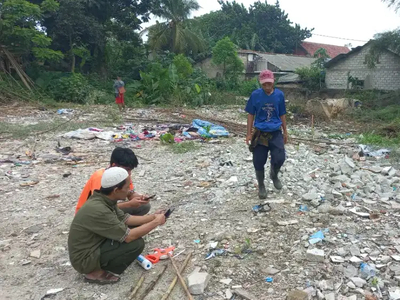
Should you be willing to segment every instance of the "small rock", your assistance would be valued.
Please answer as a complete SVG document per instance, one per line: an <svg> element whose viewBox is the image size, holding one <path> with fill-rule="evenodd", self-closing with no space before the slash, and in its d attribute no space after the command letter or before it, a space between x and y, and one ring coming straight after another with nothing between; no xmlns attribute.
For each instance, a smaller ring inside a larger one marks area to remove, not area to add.
<svg viewBox="0 0 400 300"><path fill-rule="evenodd" d="M360 254L360 250L356 245L352 245L350 248L350 251L351 255L356 256L360 256L361 252Z"/></svg>
<svg viewBox="0 0 400 300"><path fill-rule="evenodd" d="M221 279L220 282L224 284L229 285L232 281L232 279L228 278L224 279Z"/></svg>
<svg viewBox="0 0 400 300"><path fill-rule="evenodd" d="M307 251L307 260L313 262L323 262L325 257L325 255L324 250L316 249L310 249L308 250Z"/></svg>
<svg viewBox="0 0 400 300"><path fill-rule="evenodd" d="M356 287L354 283L350 281L350 282L347 283L347 286L351 289L355 289Z"/></svg>
<svg viewBox="0 0 400 300"><path fill-rule="evenodd" d="M41 225L34 225L26 229L25 230L26 233L31 234L37 233L43 229L43 226Z"/></svg>
<svg viewBox="0 0 400 300"><path fill-rule="evenodd" d="M35 250L30 253L30 257L33 257L39 259L41 257L41 253L40 250Z"/></svg>
<svg viewBox="0 0 400 300"><path fill-rule="evenodd" d="M304 194L302 197L303 200L307 201L311 201L317 199L318 199L319 201L320 197L317 193L306 193L308 194Z"/></svg>
<svg viewBox="0 0 400 300"><path fill-rule="evenodd" d="M280 270L272 268L273 267L268 267L265 272L266 272L267 275L275 275L279 273L280 271Z"/></svg>
<svg viewBox="0 0 400 300"><path fill-rule="evenodd" d="M195 295L199 295L204 293L204 289L205 290L210 279L210 275L208 273L204 272L199 273L200 269L198 266L191 274L189 274L187 278L188 282L188 288L191 294Z"/></svg>
<svg viewBox="0 0 400 300"><path fill-rule="evenodd" d="M361 288L368 283L363 279L359 277L353 277L349 279L357 286L355 287L359 287Z"/></svg>
<svg viewBox="0 0 400 300"><path fill-rule="evenodd" d="M297 290L289 292L287 296L287 300L308 300L309 296L308 293L300 290Z"/></svg>
<svg viewBox="0 0 400 300"><path fill-rule="evenodd" d="M345 261L343 257L339 256L330 256L331 261L334 263L344 263L344 261Z"/></svg>
<svg viewBox="0 0 400 300"><path fill-rule="evenodd" d="M325 300L335 300L335 294L334 293L330 293L325 295Z"/></svg>
<svg viewBox="0 0 400 300"><path fill-rule="evenodd" d="M358 274L358 269L356 268L352 265L348 265L347 268L346 268L343 270L345 277L349 278L354 277Z"/></svg>
<svg viewBox="0 0 400 300"><path fill-rule="evenodd" d="M231 299L233 295L230 289L227 289L225 292L225 299Z"/></svg>
<svg viewBox="0 0 400 300"><path fill-rule="evenodd" d="M298 224L300 222L297 220L291 220L287 221L277 221L277 224L280 226L285 226Z"/></svg>
<svg viewBox="0 0 400 300"><path fill-rule="evenodd" d="M362 260L355 256L354 256L350 258L350 262L354 263L358 263L357 264L362 262Z"/></svg>
<svg viewBox="0 0 400 300"><path fill-rule="evenodd" d="M355 165L352 159L347 156L345 158L345 163L346 161L347 165L349 165L352 169L355 168Z"/></svg>

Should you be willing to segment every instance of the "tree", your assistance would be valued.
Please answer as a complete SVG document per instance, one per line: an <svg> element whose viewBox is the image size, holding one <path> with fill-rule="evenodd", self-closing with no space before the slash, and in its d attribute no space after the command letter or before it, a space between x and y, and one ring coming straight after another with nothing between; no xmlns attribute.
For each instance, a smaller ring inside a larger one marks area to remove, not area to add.
<svg viewBox="0 0 400 300"><path fill-rule="evenodd" d="M141 29L140 24L149 20L150 14L159 4L159 0L150 0L146 1L136 0L116 0L112 1L104 0L59 0L60 6L58 11L51 13L45 15L43 21L39 24L53 40L53 49L59 50L65 54L66 59L62 64L52 67L73 72L79 64L81 71L89 72L97 72L107 76L106 63L106 45L110 39L120 42L126 42L136 47L140 47L142 43L136 30ZM40 4L47 0L30 0L31 3Z"/></svg>
<svg viewBox="0 0 400 300"><path fill-rule="evenodd" d="M389 50L398 54L400 54L400 29L396 29L398 30L390 31L386 32L375 35L374 40L369 42L370 46L369 52L366 55L366 59L367 63L370 68L374 68L379 59L379 57L383 51ZM388 3L389 7L394 7L396 11L400 9L400 0L383 0L383 2Z"/></svg>
<svg viewBox="0 0 400 300"><path fill-rule="evenodd" d="M248 9L235 1L231 2L219 0L218 1L221 6L221 10L204 15L196 19L198 29L212 45L226 36L229 36L233 42L241 48L267 52L288 53L292 53L296 46L300 44L303 40L311 36L311 30L306 28L302 29L297 23L293 26L286 13L280 7L279 1L274 5L270 5L265 2L258 1L251 5Z"/></svg>
<svg viewBox="0 0 400 300"><path fill-rule="evenodd" d="M38 62L43 63L50 60L58 60L63 57L62 53L48 48L53 40L44 33L37 25L41 22L44 12L54 11L58 8L58 4L53 0L47 0L43 2L41 6L30 3L24 0L4 0L0 2L0 69L10 75L13 68L27 88L30 89L32 82L21 67L21 65L26 65L33 56Z"/></svg>
<svg viewBox="0 0 400 300"><path fill-rule="evenodd" d="M197 53L203 51L205 48L204 42L201 37L190 29L189 24L189 17L192 12L199 9L200 7L196 0L162 0L160 8L155 11L154 14L159 17L166 20L165 22L158 22L147 30L148 34L148 42L152 50L159 51L167 50L176 53L181 53L188 54Z"/></svg>
<svg viewBox="0 0 400 300"><path fill-rule="evenodd" d="M320 90L324 86L325 80L325 76L326 74L324 65L326 61L330 58L328 54L326 49L320 48L314 53L314 57L317 58L310 67L305 67L299 68L295 71L299 76L302 81L302 85L306 88L311 91L316 91Z"/></svg>
<svg viewBox="0 0 400 300"><path fill-rule="evenodd" d="M386 3L387 3L389 7L394 7L396 11L400 9L400 0L381 0Z"/></svg>
<svg viewBox="0 0 400 300"><path fill-rule="evenodd" d="M243 63L238 56L237 52L236 47L233 42L228 38L230 37L226 37L218 42L213 49L212 58L213 63L217 65L221 65L223 70L223 78L226 79L236 80L239 74L243 71L244 67Z"/></svg>
<svg viewBox="0 0 400 300"><path fill-rule="evenodd" d="M0 3L0 47L8 50L16 57L20 57L24 60L28 59L31 54L38 60L42 62L47 60L58 59L62 58L62 53L49 49L52 39L37 27L43 17L44 12L55 11L58 7L58 3L53 0L47 0L43 2L41 6L30 3L24 0L5 0Z"/></svg>

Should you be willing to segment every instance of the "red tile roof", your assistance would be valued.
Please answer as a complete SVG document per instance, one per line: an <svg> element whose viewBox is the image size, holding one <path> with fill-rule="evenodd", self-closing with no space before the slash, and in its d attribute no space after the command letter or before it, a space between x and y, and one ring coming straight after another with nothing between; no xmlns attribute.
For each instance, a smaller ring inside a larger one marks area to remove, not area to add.
<svg viewBox="0 0 400 300"><path fill-rule="evenodd" d="M313 56L316 51L321 48L325 48L330 58L333 58L340 54L346 54L350 51L349 47L324 44L308 42L304 42L300 45L308 52L309 55Z"/></svg>

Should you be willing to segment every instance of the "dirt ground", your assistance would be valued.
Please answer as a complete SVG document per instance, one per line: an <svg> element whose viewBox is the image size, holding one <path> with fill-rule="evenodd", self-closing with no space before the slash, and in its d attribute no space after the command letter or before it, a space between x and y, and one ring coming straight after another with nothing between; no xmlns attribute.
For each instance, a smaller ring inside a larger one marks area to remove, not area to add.
<svg viewBox="0 0 400 300"><path fill-rule="evenodd" d="M399 235L396 215L388 214L384 222L362 219L350 213L336 215L320 213L314 210L310 212L299 212L299 205L305 203L302 195L314 188L333 189L302 177L312 171L319 176L329 178L332 161L336 162L342 159L344 151L351 151L353 141L337 141L338 146L328 144L316 145L308 143L312 129L306 124L294 124L292 128L299 139L287 146L287 160L282 176L285 188L278 192L268 185L272 212L254 214L251 207L261 203L257 197L254 173L250 155L242 136L234 134L228 138L201 143L186 153L174 153L173 147L161 145L157 140L115 143L98 139L90 140L65 139L59 136L75 126L93 123L98 127L112 123L116 126L129 122L137 125L154 125L159 120L186 123L191 121L193 115L200 116L207 120L225 120L227 128L238 134L245 123L245 116L239 107L214 110L210 108L193 111L179 111L148 109L130 110L124 114L124 120L116 120L101 106L74 112L75 118L69 122L70 115L58 115L54 109L42 110L36 107L17 106L1 107L0 122L20 127L17 137L13 126L0 140L0 217L2 221L0 236L0 299L42 299L50 289L63 289L53 295L48 295L45 299L98 300L129 299L130 292L141 276L145 277L138 299L154 300L162 297L176 274L168 260L158 263L149 271L145 271L136 263L132 264L123 275L120 283L110 286L101 286L84 283L81 276L69 264L67 245L68 231L79 195L86 181L95 170L106 166L113 148L118 145L132 148L139 158L139 167L133 171L133 181L138 192L158 195L152 203L152 211L173 206L177 208L167 223L146 237L146 250L173 245L177 248L176 253L186 250L175 259L179 266L191 251L192 257L184 273L186 277L197 265L212 276L205 293L194 299L226 299L227 290L238 286L255 295L255 299L284 300L290 290L307 288L322 280L334 281L336 294L347 295L353 291L346 287L343 273L346 265L333 264L329 259L336 249L350 245L353 240L344 240L352 236L375 249L377 241L388 240L392 242ZM326 255L322 263L306 261L307 236L320 229L330 227L331 240L323 245ZM228 255L205 260L211 241L219 241L218 247L230 250ZM153 290L147 296L142 294L151 281L155 279L166 263L168 268ZM168 299L187 299L179 282ZM73 151L67 157L55 151L58 141L62 147L70 146ZM343 193L344 197L331 199L334 205L346 202L347 194ZM233 280L228 286L219 280L228 278ZM324 130L320 128L316 137L324 138ZM37 126L31 134L21 133L21 129L31 130ZM380 209L386 208L387 203L379 203L375 205ZM270 275L270 267L278 270L278 274ZM265 277L273 277L273 283L266 283ZM279 221L294 221L290 224L279 225ZM37 250L41 251L37 258L30 255ZM393 232L384 231L390 225ZM82 158L79 162L74 161L74 157ZM375 236L374 242L367 239ZM246 247L251 251L241 252Z"/></svg>

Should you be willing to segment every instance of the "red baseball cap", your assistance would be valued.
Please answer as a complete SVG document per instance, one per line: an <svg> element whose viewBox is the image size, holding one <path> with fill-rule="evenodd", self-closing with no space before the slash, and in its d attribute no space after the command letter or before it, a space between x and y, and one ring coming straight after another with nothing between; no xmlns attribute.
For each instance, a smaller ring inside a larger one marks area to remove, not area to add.
<svg viewBox="0 0 400 300"><path fill-rule="evenodd" d="M269 70L265 70L261 72L259 76L259 80L260 84L267 83L267 82L272 83L275 81L273 72Z"/></svg>

